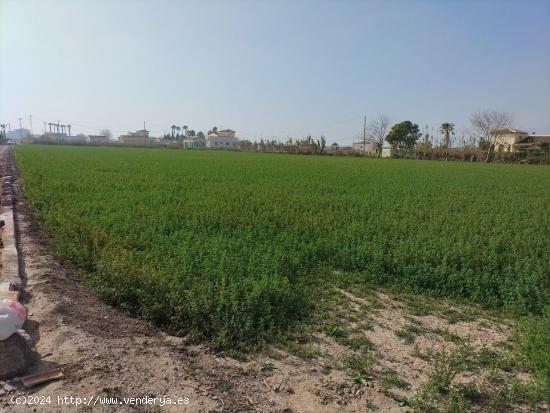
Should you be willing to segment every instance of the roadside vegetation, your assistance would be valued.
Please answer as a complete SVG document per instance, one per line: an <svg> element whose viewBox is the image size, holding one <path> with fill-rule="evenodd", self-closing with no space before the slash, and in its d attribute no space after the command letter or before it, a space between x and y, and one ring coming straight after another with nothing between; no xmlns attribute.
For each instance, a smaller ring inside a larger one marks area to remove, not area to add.
<svg viewBox="0 0 550 413"><path fill-rule="evenodd" d="M522 348L527 350L529 366L535 369L548 397L550 275L550 171L547 167L407 161L328 157L298 157L270 154L161 151L130 149L22 145L16 148L16 158L28 200L52 236L55 253L83 269L91 283L105 299L173 331L239 354L271 342L284 342L293 328L319 316L318 298L329 286L366 291L372 286L382 286L390 290L467 301L525 320ZM372 344L356 331L348 331L335 320L323 324L323 332L359 355L341 362L351 367L354 381L367 382ZM413 346L416 337L427 332L413 322L403 326L397 336ZM386 380L387 389L408 387L390 372ZM460 346L464 344L449 332L442 330L435 333ZM361 330L368 331L369 319L361 319ZM448 318L468 317L448 310ZM441 392L441 388L426 388L425 393Z"/></svg>

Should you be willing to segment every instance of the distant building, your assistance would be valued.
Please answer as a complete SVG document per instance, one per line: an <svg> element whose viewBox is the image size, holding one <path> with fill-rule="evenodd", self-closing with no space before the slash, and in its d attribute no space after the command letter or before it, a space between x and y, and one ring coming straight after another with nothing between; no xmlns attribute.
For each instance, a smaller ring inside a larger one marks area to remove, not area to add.
<svg viewBox="0 0 550 413"><path fill-rule="evenodd" d="M392 155L392 148L390 147L384 147L382 148L381 157L387 158L390 158Z"/></svg>
<svg viewBox="0 0 550 413"><path fill-rule="evenodd" d="M66 133L62 132L47 132L42 135L49 140L60 142L70 141L70 137Z"/></svg>
<svg viewBox="0 0 550 413"><path fill-rule="evenodd" d="M550 135L538 135L534 132L528 136L520 138L519 142L514 145L514 150L526 150L539 149L543 144L550 145Z"/></svg>
<svg viewBox="0 0 550 413"><path fill-rule="evenodd" d="M143 130L139 130L135 132L128 132L128 134L119 136L119 140L123 145L136 146L147 146L149 143L149 131L144 129Z"/></svg>
<svg viewBox="0 0 550 413"><path fill-rule="evenodd" d="M510 128L506 128L495 131L492 135L495 143L495 151L500 152L514 152L519 150L532 149L537 149L541 144L545 143L550 144L550 135L538 135L534 132L530 134L524 131Z"/></svg>
<svg viewBox="0 0 550 413"><path fill-rule="evenodd" d="M330 145L328 145L325 147L323 152L329 154L335 154L339 152L340 152L340 146L338 145L339 144L335 142Z"/></svg>
<svg viewBox="0 0 550 413"><path fill-rule="evenodd" d="M368 140L365 144L362 140L361 142L357 142L352 145L354 151L360 153L368 155L378 155L378 146L375 142L369 141Z"/></svg>
<svg viewBox="0 0 550 413"><path fill-rule="evenodd" d="M506 128L497 130L492 133L492 139L495 144L495 151L500 151L511 152L515 151L515 144L528 137L528 132L523 131L510 128Z"/></svg>
<svg viewBox="0 0 550 413"><path fill-rule="evenodd" d="M19 129L14 129L6 132L6 139L9 141L18 142L25 138L30 136L30 131L29 129L21 128L22 129L17 128Z"/></svg>
<svg viewBox="0 0 550 413"><path fill-rule="evenodd" d="M215 132L209 133L206 139L206 147L208 148L219 149L224 148L228 149L233 148L238 146L239 141L237 137L234 136L236 132L230 129L225 129Z"/></svg>
<svg viewBox="0 0 550 413"><path fill-rule="evenodd" d="M83 144L87 143L87 136L81 133L76 135L66 136L64 137L63 141L72 144Z"/></svg>
<svg viewBox="0 0 550 413"><path fill-rule="evenodd" d="M206 140L207 139L196 136L188 136L184 138L183 143L183 147L187 149L202 149L206 147Z"/></svg>
<svg viewBox="0 0 550 413"><path fill-rule="evenodd" d="M104 135L88 135L86 138L86 142L90 144L105 144L109 143L109 137Z"/></svg>

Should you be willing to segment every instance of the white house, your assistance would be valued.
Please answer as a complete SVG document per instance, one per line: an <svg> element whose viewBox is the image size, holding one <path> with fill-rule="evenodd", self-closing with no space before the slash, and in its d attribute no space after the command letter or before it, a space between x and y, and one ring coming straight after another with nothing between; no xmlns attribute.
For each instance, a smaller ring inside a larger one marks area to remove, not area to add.
<svg viewBox="0 0 550 413"><path fill-rule="evenodd" d="M392 148L390 147L383 147L382 150L381 157L388 158L390 158L392 155Z"/></svg>
<svg viewBox="0 0 550 413"><path fill-rule="evenodd" d="M362 154L371 155L378 155L378 146L375 142L369 141L365 141L367 142L359 141L361 142L356 142L352 145L354 152L357 152Z"/></svg>
<svg viewBox="0 0 550 413"><path fill-rule="evenodd" d="M503 129L497 130L492 133L492 138L495 143L495 151L512 152L525 149L535 149L539 147L543 144L550 144L550 135L545 135L537 134L534 132L530 134L524 131L510 128Z"/></svg>
<svg viewBox="0 0 550 413"><path fill-rule="evenodd" d="M206 147L207 142L205 138L197 136L187 136L183 141L183 148L190 149L201 149Z"/></svg>
<svg viewBox="0 0 550 413"><path fill-rule="evenodd" d="M233 148L238 146L239 140L235 135L236 132L230 129L226 129L215 132L209 133L206 140L206 148L221 149L223 148L228 149Z"/></svg>
<svg viewBox="0 0 550 413"><path fill-rule="evenodd" d="M523 140L529 136L528 132L520 130L509 128L502 129L496 130L490 135L495 145L495 151L512 152L516 150L515 145Z"/></svg>

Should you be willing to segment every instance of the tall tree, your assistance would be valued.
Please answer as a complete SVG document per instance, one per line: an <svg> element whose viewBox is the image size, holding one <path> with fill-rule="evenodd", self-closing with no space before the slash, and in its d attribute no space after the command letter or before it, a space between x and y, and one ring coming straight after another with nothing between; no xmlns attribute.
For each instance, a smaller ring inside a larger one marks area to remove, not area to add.
<svg viewBox="0 0 550 413"><path fill-rule="evenodd" d="M508 112L493 110L484 110L473 113L470 119L473 127L478 134L479 138L485 142L486 146L486 155L485 162L489 162L494 152L495 146L506 132L505 128L510 128L512 124L512 117Z"/></svg>
<svg viewBox="0 0 550 413"><path fill-rule="evenodd" d="M425 127L425 131L423 134L423 140L422 144L425 149L427 148L431 148L432 144L431 140L432 138L430 134L429 133L429 128L427 124Z"/></svg>
<svg viewBox="0 0 550 413"><path fill-rule="evenodd" d="M449 122L445 122L441 124L440 128L440 132L443 134L444 138L444 142L443 146L448 149L450 146L451 135L454 135L454 131L455 125Z"/></svg>
<svg viewBox="0 0 550 413"><path fill-rule="evenodd" d="M172 124L174 125L171 125L171 129L172 133L171 136L173 140L175 136L176 125Z"/></svg>
<svg viewBox="0 0 550 413"><path fill-rule="evenodd" d="M419 128L417 124L413 124L412 122L407 120L396 124L392 127L386 138L387 142L391 145L393 150L398 156L402 156L414 148L415 145L422 134L419 132Z"/></svg>
<svg viewBox="0 0 550 413"><path fill-rule="evenodd" d="M112 134L110 130L108 129L104 129L100 131L100 135L105 136L109 139L113 138L112 137Z"/></svg>
<svg viewBox="0 0 550 413"><path fill-rule="evenodd" d="M377 155L380 157L381 155L383 144L388 132L390 121L386 116L380 115L377 119L369 123L367 127L367 133L368 141L376 146Z"/></svg>

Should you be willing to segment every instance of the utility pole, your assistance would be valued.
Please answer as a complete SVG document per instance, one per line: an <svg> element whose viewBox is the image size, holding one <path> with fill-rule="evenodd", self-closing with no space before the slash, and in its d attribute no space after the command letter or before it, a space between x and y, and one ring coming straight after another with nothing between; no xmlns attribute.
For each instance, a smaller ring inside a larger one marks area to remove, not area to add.
<svg viewBox="0 0 550 413"><path fill-rule="evenodd" d="M363 138L363 153L367 152L366 151L366 114L364 117Z"/></svg>
<svg viewBox="0 0 550 413"><path fill-rule="evenodd" d="M19 123L20 129L19 127L20 142L22 139L22 125L21 121L22 119L21 117L17 118L19 119Z"/></svg>
<svg viewBox="0 0 550 413"><path fill-rule="evenodd" d="M32 114L29 115L30 127L30 131L31 137L33 133L32 120Z"/></svg>

